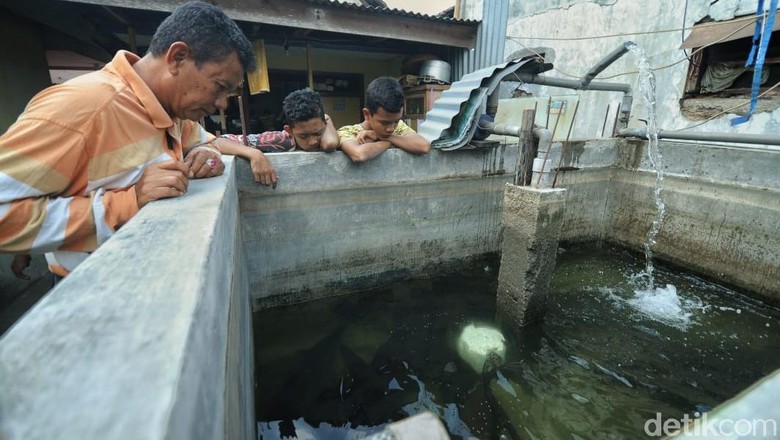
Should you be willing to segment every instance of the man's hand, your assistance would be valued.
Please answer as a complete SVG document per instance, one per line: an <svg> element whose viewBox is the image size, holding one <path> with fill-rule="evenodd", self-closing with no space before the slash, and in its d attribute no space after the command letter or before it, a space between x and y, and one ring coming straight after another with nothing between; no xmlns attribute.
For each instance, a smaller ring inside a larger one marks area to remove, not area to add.
<svg viewBox="0 0 780 440"><path fill-rule="evenodd" d="M357 138L358 144L362 144L374 142L379 141L380 139L376 132L372 130L363 130L357 134Z"/></svg>
<svg viewBox="0 0 780 440"><path fill-rule="evenodd" d="M16 254L11 264L11 269L13 273L17 278L25 280L30 280L30 276L24 273L25 269L30 266L31 260L31 255L25 254Z"/></svg>
<svg viewBox="0 0 780 440"><path fill-rule="evenodd" d="M146 168L135 186L137 203L139 208L141 208L151 201L167 198L177 197L186 193L189 179L190 167L188 163L172 160L164 162L156 163L151 165Z"/></svg>
<svg viewBox="0 0 780 440"><path fill-rule="evenodd" d="M184 162L190 166L189 178L204 178L218 176L224 173L225 166L221 159L220 153L208 147L197 148L192 151L185 157Z"/></svg>
<svg viewBox="0 0 780 440"><path fill-rule="evenodd" d="M273 167L263 153L260 150L252 149L249 153L250 166L256 182L260 183L267 186L271 185L274 190L277 186L278 178Z"/></svg>

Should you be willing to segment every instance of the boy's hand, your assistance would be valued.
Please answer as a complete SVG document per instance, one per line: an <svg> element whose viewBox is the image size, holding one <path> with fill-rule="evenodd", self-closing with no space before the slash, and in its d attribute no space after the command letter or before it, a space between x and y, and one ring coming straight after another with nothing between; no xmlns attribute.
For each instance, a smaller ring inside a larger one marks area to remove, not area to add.
<svg viewBox="0 0 780 440"><path fill-rule="evenodd" d="M376 132L372 130L364 130L358 133L357 138L358 144L362 144L374 142L380 140Z"/></svg>
<svg viewBox="0 0 780 440"><path fill-rule="evenodd" d="M30 276L24 273L25 269L28 268L31 262L31 255L25 254L16 254L11 264L11 269L15 276L20 279L26 280L30 280Z"/></svg>
<svg viewBox="0 0 780 440"><path fill-rule="evenodd" d="M259 150L253 149L250 158L250 166L256 182L267 186L271 185L274 190L277 186L278 178L273 167L263 153Z"/></svg>

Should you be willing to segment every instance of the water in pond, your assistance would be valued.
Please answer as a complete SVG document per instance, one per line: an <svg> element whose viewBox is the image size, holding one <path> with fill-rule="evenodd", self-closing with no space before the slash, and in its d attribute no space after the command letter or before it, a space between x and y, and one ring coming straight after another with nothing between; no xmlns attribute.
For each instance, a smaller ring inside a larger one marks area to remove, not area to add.
<svg viewBox="0 0 780 440"><path fill-rule="evenodd" d="M646 438L644 427L647 419L692 417L728 399L758 379L780 367L780 311L759 304L729 290L659 265L653 277L662 294L638 295L633 275L643 270L644 257L618 249L570 249L560 254L543 323L524 328L517 337L506 331L506 362L489 374L478 374L457 355L456 340L466 325L493 322L498 265L495 257L456 274L402 283L355 295L260 311L255 316L258 435L266 439L297 435L301 438L359 438L409 414L429 410L439 415L454 438L623 439Z"/></svg>

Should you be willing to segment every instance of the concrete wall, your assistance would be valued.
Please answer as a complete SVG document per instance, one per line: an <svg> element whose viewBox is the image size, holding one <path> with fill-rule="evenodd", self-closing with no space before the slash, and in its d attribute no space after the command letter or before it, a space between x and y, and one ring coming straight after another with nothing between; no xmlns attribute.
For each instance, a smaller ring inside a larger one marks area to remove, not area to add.
<svg viewBox="0 0 780 440"><path fill-rule="evenodd" d="M737 148L687 143L660 142L664 176L661 194L665 202L666 214L653 251L655 257L683 266L717 280L731 284L769 303L780 304L780 181L776 172L780 167L780 152L774 150ZM574 142L567 146L563 164L581 169L559 174L557 186L568 189L562 239L566 241L589 241L593 239L618 243L633 249L641 249L657 210L653 193L656 181L655 170L647 157L646 142L622 140L612 141ZM551 154L556 165L560 157L560 144L556 144ZM604 166L610 159L614 160L613 166Z"/></svg>
<svg viewBox="0 0 780 440"><path fill-rule="evenodd" d="M266 305L307 300L316 297L357 291L406 277L440 271L444 266L475 256L498 251L504 183L512 181L517 147L501 147L496 149L447 152L434 151L420 158L394 148L368 163L354 164L342 153L306 153L296 152L268 155L281 179L276 190L259 186L253 181L247 164L241 160L237 165L243 233L248 256L250 292L254 299Z"/></svg>
<svg viewBox="0 0 780 440"><path fill-rule="evenodd" d="M554 69L544 76L568 79L580 78L599 60L626 41L634 41L647 53L650 66L656 69L657 97L657 124L660 129L675 130L691 126L702 121L688 119L682 112L680 104L684 89L689 63L680 45L690 31L682 31L683 27L690 27L708 15L717 20L728 20L739 14L755 14L756 0L701 2L674 0L649 2L604 0L511 0L508 20L506 50L507 55L525 47L552 47L555 51ZM527 85L522 87L538 96L559 95L563 93L579 93L580 105L571 139L588 139L599 137L607 109L613 122L622 94L590 91L577 92L564 89ZM629 52L601 73L595 80L626 83L634 86L635 94L629 128L645 128L639 118L647 118L648 113L638 91L637 58ZM748 123L733 128L729 123L734 114L726 114L690 130L704 132L755 133L780 133L780 109L776 108L770 112L756 113ZM746 101L742 99L732 99L727 108ZM680 31L653 33L648 32L676 29ZM470 4L481 0L465 0Z"/></svg>
<svg viewBox="0 0 780 440"><path fill-rule="evenodd" d="M662 143L664 174L662 196L668 209L653 252L668 260L727 283L733 284L756 294L767 302L780 304L780 180L777 173L780 168L780 152L675 143ZM613 178L605 210L610 217L608 234L617 241L632 248L638 248L645 240L648 228L657 211L653 195L656 178L644 149L636 149L641 161L637 167L618 171Z"/></svg>
<svg viewBox="0 0 780 440"><path fill-rule="evenodd" d="M42 300L0 340L0 436L4 439L179 439L206 438L255 439L251 313L240 237L238 203L234 176L228 163L226 176L191 183L186 197L155 202L147 207Z"/></svg>

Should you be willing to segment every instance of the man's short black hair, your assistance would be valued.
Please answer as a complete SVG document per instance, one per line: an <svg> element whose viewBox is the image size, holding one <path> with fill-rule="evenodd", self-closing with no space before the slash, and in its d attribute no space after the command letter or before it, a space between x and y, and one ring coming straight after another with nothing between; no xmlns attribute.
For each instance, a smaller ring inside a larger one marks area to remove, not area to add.
<svg viewBox="0 0 780 440"><path fill-rule="evenodd" d="M253 71L256 66L255 55L251 44L237 24L216 6L202 1L193 1L178 7L160 24L152 38L148 51L156 57L163 55L174 42L181 41L188 45L197 66L200 67L204 62L224 60L235 51L245 71Z"/></svg>
<svg viewBox="0 0 780 440"><path fill-rule="evenodd" d="M379 77L372 81L368 86L366 93L366 106L371 115L376 114L379 108L383 108L386 112L395 113L402 111L404 104L404 96L402 87L396 79L391 77Z"/></svg>
<svg viewBox="0 0 780 440"><path fill-rule="evenodd" d="M283 111L286 123L292 125L298 122L304 122L314 118L319 118L325 121L325 113L320 95L315 91L308 89L302 89L291 93L283 100Z"/></svg>

